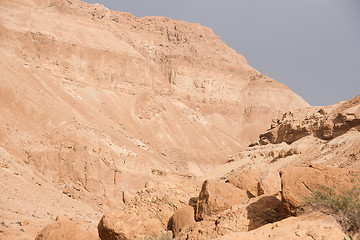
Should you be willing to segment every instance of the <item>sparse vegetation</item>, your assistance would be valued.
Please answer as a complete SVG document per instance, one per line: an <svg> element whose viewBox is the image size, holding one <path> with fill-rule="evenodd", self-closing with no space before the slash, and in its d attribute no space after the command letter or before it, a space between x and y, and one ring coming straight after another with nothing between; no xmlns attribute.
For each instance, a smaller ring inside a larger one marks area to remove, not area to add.
<svg viewBox="0 0 360 240"><path fill-rule="evenodd" d="M154 234L150 236L145 237L145 240L171 240L173 239L170 233L168 232L161 232L161 235Z"/></svg>
<svg viewBox="0 0 360 240"><path fill-rule="evenodd" d="M311 194L305 198L305 203L309 205L326 213L333 215L337 220L340 224L345 232L350 233L355 233L359 231L360 227L360 188L357 184L351 189L343 192L339 194L336 193L334 189L329 187L323 186L317 189L313 189Z"/></svg>

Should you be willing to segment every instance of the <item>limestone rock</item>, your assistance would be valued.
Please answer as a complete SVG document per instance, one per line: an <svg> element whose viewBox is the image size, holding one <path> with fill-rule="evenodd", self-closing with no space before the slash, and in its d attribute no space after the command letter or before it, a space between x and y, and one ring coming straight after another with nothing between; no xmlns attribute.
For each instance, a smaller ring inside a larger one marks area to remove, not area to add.
<svg viewBox="0 0 360 240"><path fill-rule="evenodd" d="M235 205L226 210L220 212L211 219L199 222L183 229L178 235L177 239L212 239L234 232L246 232L260 227L267 224L279 221L289 216L284 209L282 202L274 196L260 196L249 200L246 204Z"/></svg>
<svg viewBox="0 0 360 240"><path fill-rule="evenodd" d="M248 204L235 206L219 214L216 220L217 231L219 235L223 235L227 234L231 232L246 232L260 227L267 224L279 221L289 216L285 210L283 204L279 199L274 196L262 196L255 198L251 199Z"/></svg>
<svg viewBox="0 0 360 240"><path fill-rule="evenodd" d="M249 198L260 196L264 194L267 195L272 195L280 193L281 189L281 181L280 176L278 171L273 169L269 169L262 172L261 170L257 169L251 169L249 170L241 171L238 173L232 173L230 177L225 181L247 192Z"/></svg>
<svg viewBox="0 0 360 240"><path fill-rule="evenodd" d="M75 222L70 220L63 217L58 217L56 222L46 225L36 237L35 240L96 240L98 239L96 235L81 229Z"/></svg>
<svg viewBox="0 0 360 240"><path fill-rule="evenodd" d="M238 205L245 202L248 198L246 192L246 191L237 188L230 184L221 182L214 181L210 181L206 180L203 184L200 192L199 197L197 202L196 221L200 221L204 219L208 216L214 215L231 207L231 206Z"/></svg>
<svg viewBox="0 0 360 240"><path fill-rule="evenodd" d="M263 194L268 195L275 195L280 193L281 189L281 180L280 175L278 171L273 169L269 169L269 170L263 172L261 176L258 184L258 188L259 196Z"/></svg>
<svg viewBox="0 0 360 240"><path fill-rule="evenodd" d="M259 136L258 144L265 145L271 143L275 144L285 142L289 144L309 135L314 135L325 140L329 140L345 133L353 128L357 130L360 125L360 95L345 102L326 107L326 111L322 108L315 108L317 107L301 109L294 111L290 111L284 114L281 119L276 119L271 126L271 129Z"/></svg>
<svg viewBox="0 0 360 240"><path fill-rule="evenodd" d="M98 233L101 240L123 240L143 238L145 236L149 236L155 234L159 234L162 230L161 223L154 219L149 219L139 218L137 215L119 210L111 210L103 215L98 225Z"/></svg>
<svg viewBox="0 0 360 240"><path fill-rule="evenodd" d="M275 240L281 240L285 239L290 240L296 240L300 239L309 240L335 240L344 239L348 237L343 233L340 226L333 217L319 213L312 213L312 214L300 216L301 217L291 217L275 223L265 225L255 230L248 232L231 233L223 237L218 238L218 240L250 239Z"/></svg>
<svg viewBox="0 0 360 240"><path fill-rule="evenodd" d="M243 171L230 177L227 181L238 188L246 191L249 197L255 197L259 195L258 187L259 181L261 175L261 171L256 169L253 169L249 170Z"/></svg>
<svg viewBox="0 0 360 240"><path fill-rule="evenodd" d="M169 220L167 229L172 231L173 235L175 236L184 228L195 223L195 221L194 208L190 206L185 206L174 213L174 214Z"/></svg>
<svg viewBox="0 0 360 240"><path fill-rule="evenodd" d="M332 188L338 193L344 190L349 190L356 184L360 182L358 176L360 172L359 170L345 169L333 167L329 167L318 164L313 164L307 167L290 167L286 168L281 172L282 192L282 199L290 209L294 209L298 207L303 206L305 197L311 193L311 190L315 190L324 186Z"/></svg>

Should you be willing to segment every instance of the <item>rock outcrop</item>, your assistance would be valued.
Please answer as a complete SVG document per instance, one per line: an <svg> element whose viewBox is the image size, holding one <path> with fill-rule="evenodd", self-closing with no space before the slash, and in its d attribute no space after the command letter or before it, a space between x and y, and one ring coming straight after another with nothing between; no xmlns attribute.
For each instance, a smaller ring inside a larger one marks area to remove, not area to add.
<svg viewBox="0 0 360 240"><path fill-rule="evenodd" d="M308 108L285 113L281 119L274 120L269 131L260 135L259 144L263 145L271 143L275 144L285 142L289 144L302 138L309 135L313 135L316 137L326 140L330 140L343 134L353 128L360 131L360 110L359 106L360 96L358 96L342 104L341 103L333 106L320 108Z"/></svg>
<svg viewBox="0 0 360 240"><path fill-rule="evenodd" d="M0 2L0 177L2 181L0 185L0 238L11 239L66 239L97 239L91 230L97 230L101 239L141 239L171 229L177 239L208 239L223 238L269 239L284 238L343 239L344 235L333 218L320 214L308 214L294 218L289 216L292 211L302 205L301 199L308 193L311 185L335 184L335 189L347 189L353 173L360 169L360 96L328 107L311 107L302 99L285 86L251 68L244 58L226 45L207 27L161 17L138 18L126 13L112 11L99 4L86 4L78 0L14 0ZM46 226L59 213L77 221L61 220ZM283 117L273 122L271 129L265 132L272 118L279 118L285 112ZM258 138L260 133L260 139L250 147L239 150Z"/></svg>
<svg viewBox="0 0 360 240"><path fill-rule="evenodd" d="M304 205L305 197L310 195L313 191L320 190L324 187L330 188L337 194L350 190L360 183L360 170L336 168L317 164L313 164L307 167L288 167L281 171L282 195L283 201L289 208L293 210Z"/></svg>

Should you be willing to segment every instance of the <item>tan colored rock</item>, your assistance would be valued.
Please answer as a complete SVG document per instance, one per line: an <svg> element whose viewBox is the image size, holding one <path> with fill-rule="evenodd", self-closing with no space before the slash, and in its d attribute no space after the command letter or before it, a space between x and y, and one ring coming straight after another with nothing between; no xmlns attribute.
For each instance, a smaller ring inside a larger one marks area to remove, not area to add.
<svg viewBox="0 0 360 240"><path fill-rule="evenodd" d="M311 194L311 190L321 189L322 186L330 187L336 191L334 192L340 193L345 190L350 190L355 184L359 183L360 180L358 176L360 172L359 170L345 169L333 167L329 167L318 164L313 164L307 167L289 167L281 171L282 193L282 198L291 210L304 205L304 197Z"/></svg>
<svg viewBox="0 0 360 240"><path fill-rule="evenodd" d="M211 180L211 181L206 180L203 184L201 189L197 203L197 208L195 217L196 221L200 221L206 218L219 213L231 207L232 206L241 204L248 200L248 195L247 197L246 191L240 189L228 183L219 182Z"/></svg>
<svg viewBox="0 0 360 240"><path fill-rule="evenodd" d="M347 240L347 235L343 233L340 226L333 217L319 213L312 213L312 214L300 216L301 217L291 217L275 223L268 224L258 229L247 232L232 233L217 239L220 240L253 239L270 240L281 240L285 239L290 240L296 240L300 239L307 240L337 240L346 238Z"/></svg>
<svg viewBox="0 0 360 240"><path fill-rule="evenodd" d="M281 119L276 119L271 126L271 129L260 135L258 142L262 145L265 145L271 143L275 144L285 142L289 144L309 135L313 135L325 140L329 140L342 135L353 128L356 129L360 126L360 95L345 102L326 107L326 111L322 108L315 107L296 110L297 111L290 111L284 114Z"/></svg>
<svg viewBox="0 0 360 240"><path fill-rule="evenodd" d="M111 210L103 215L98 225L98 233L101 240L123 240L144 238L144 236L149 236L155 234L159 234L163 229L160 222L156 219L151 219L139 218L137 215L118 210Z"/></svg>
<svg viewBox="0 0 360 240"><path fill-rule="evenodd" d="M227 234L231 232L246 232L260 227L267 224L279 221L289 216L286 212L284 208L283 204L279 199L274 196L262 196L255 198L251 199L248 204L235 206L225 211L218 215L216 222L217 229L218 234L223 235Z"/></svg>
<svg viewBox="0 0 360 240"><path fill-rule="evenodd" d="M256 169L252 169L244 171L243 171L230 177L227 181L238 188L246 191L249 197L254 197L259 196L258 186L260 177L261 175L261 171Z"/></svg>
<svg viewBox="0 0 360 240"><path fill-rule="evenodd" d="M203 240L214 239L220 235L216 232L216 226L214 221L200 221L202 222L197 222L180 232L174 239L177 240Z"/></svg>
<svg viewBox="0 0 360 240"><path fill-rule="evenodd" d="M282 202L274 196L262 196L260 197L250 199L248 203L240 205L235 205L224 211L220 212L209 221L202 221L183 229L178 235L178 239L212 239L234 232L246 232L260 227L267 224L279 221L289 216L283 210L284 208Z"/></svg>
<svg viewBox="0 0 360 240"><path fill-rule="evenodd" d="M276 195L280 193L281 191L281 180L280 175L278 171L273 169L270 169L262 173L258 184L258 190L259 196L264 194L267 195Z"/></svg>
<svg viewBox="0 0 360 240"><path fill-rule="evenodd" d="M46 225L36 237L35 240L96 240L98 239L97 235L91 233L83 230L73 221L70 220L63 217L58 217L55 223L53 223Z"/></svg>
<svg viewBox="0 0 360 240"><path fill-rule="evenodd" d="M173 235L174 236L175 236L183 229L195 223L195 221L194 208L190 206L185 206L180 209L174 213L174 214L169 220L168 224L167 229L172 231Z"/></svg>

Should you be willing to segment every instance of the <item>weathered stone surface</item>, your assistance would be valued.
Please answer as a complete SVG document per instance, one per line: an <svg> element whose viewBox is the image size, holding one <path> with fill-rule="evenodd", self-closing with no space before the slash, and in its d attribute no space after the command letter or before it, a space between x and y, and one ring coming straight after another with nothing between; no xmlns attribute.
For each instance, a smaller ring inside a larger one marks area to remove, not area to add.
<svg viewBox="0 0 360 240"><path fill-rule="evenodd" d="M218 213L215 217L214 215L211 220L198 222L186 228L180 232L177 239L212 239L234 232L246 232L260 227L267 224L279 221L289 216L284 210L282 202L274 196L262 196L250 199L248 203L233 206L228 209Z"/></svg>
<svg viewBox="0 0 360 240"><path fill-rule="evenodd" d="M255 198L251 199L248 204L244 205L240 205L234 206L227 210L219 214L216 220L217 231L219 235L223 235L227 234L231 232L244 232L258 228L266 224L276 222L281 220L289 216L286 212L282 203L279 199L274 196L262 196Z"/></svg>
<svg viewBox="0 0 360 240"><path fill-rule="evenodd" d="M186 206L184 207L183 207L174 213L174 214L169 220L168 224L167 229L172 231L173 235L175 236L184 228L195 223L195 221L194 208L190 206Z"/></svg>
<svg viewBox="0 0 360 240"><path fill-rule="evenodd" d="M258 185L258 190L259 196L263 194L268 195L276 195L280 193L281 189L281 180L280 175L278 171L273 169L269 169L269 170L263 172L261 175Z"/></svg>
<svg viewBox="0 0 360 240"><path fill-rule="evenodd" d="M281 240L285 239L290 240L297 240L301 239L308 240L337 240L347 238L346 234L343 233L340 226L333 217L319 213L312 213L312 214L300 216L301 217L291 217L275 223L269 224L255 230L248 232L231 233L223 237L219 237L218 240L252 239L271 240Z"/></svg>
<svg viewBox="0 0 360 240"><path fill-rule="evenodd" d="M119 240L138 239L155 234L159 234L163 229L160 222L156 219L150 219L140 218L136 215L132 213L128 213L120 210L111 210L103 215L98 225L98 233L101 240Z"/></svg>
<svg viewBox="0 0 360 240"><path fill-rule="evenodd" d="M197 222L180 232L178 236L174 238L176 239L174 240L203 240L214 239L218 237L219 235L216 231L216 226L214 221L200 221L202 222Z"/></svg>
<svg viewBox="0 0 360 240"><path fill-rule="evenodd" d="M359 104L360 96L356 96L348 101L337 105L326 107L326 111L322 108L309 108L292 111L285 113L282 118L275 120L271 126L271 129L260 135L258 143L264 145L271 143L275 144L285 142L289 144L302 138L309 135L314 135L325 140L329 140L335 137L337 137L345 133L352 128L357 129L360 125L360 106Z"/></svg>
<svg viewBox="0 0 360 240"><path fill-rule="evenodd" d="M228 183L219 182L215 181L209 181L207 180L203 183L199 197L197 202L196 221L200 221L204 219L209 216L215 215L231 207L232 206L241 204L248 200L248 197L245 190L242 190Z"/></svg>
<svg viewBox="0 0 360 240"><path fill-rule="evenodd" d="M259 181L261 175L261 171L256 169L253 169L244 171L230 177L227 181L238 188L246 191L249 197L255 197L259 195L258 187Z"/></svg>
<svg viewBox="0 0 360 240"><path fill-rule="evenodd" d="M357 183L359 183L359 170L345 169L333 167L329 167L318 164L313 164L307 167L290 167L286 168L281 172L282 190L282 198L285 203L291 210L304 205L304 197L310 194L312 190L320 189L323 186L329 187L335 190L338 194L344 190L349 190Z"/></svg>
<svg viewBox="0 0 360 240"><path fill-rule="evenodd" d="M98 239L96 235L81 229L75 222L70 220L63 217L58 217L56 221L56 222L46 225L36 237L35 240L96 240Z"/></svg>

